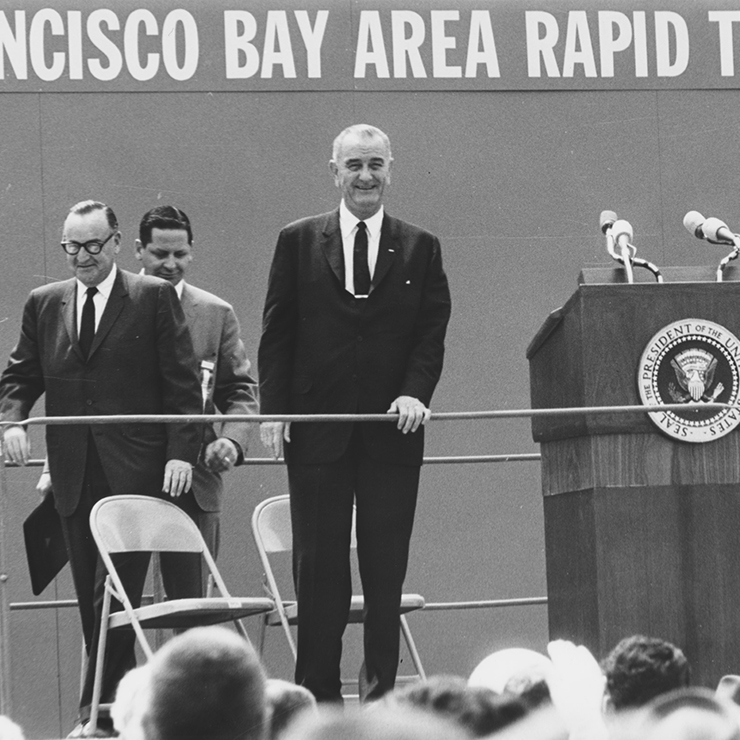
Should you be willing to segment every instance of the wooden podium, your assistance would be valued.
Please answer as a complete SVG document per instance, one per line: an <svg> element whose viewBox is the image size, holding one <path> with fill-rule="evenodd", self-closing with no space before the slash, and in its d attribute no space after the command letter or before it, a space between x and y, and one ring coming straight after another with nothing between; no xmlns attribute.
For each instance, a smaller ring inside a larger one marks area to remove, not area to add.
<svg viewBox="0 0 740 740"><path fill-rule="evenodd" d="M714 687L723 674L740 672L740 427L719 439L703 443L682 442L665 435L645 413L533 418L533 438L541 444L550 638L567 638L589 647L600 659L623 637L638 633L666 639L682 647L692 666L694 683ZM724 283L715 283L712 268L665 268L665 284L642 282L624 285L623 268L583 270L578 289L562 308L552 313L529 346L532 408L641 405L637 381L640 357L653 336L671 322L690 317L716 323L740 335L740 286L732 282L740 277L738 268L727 269Z"/></svg>

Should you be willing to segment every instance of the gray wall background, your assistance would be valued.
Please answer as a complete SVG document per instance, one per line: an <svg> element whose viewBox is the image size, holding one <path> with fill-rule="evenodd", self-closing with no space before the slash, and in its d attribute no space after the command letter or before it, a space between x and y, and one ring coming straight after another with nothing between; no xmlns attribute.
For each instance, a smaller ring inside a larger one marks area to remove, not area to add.
<svg viewBox="0 0 740 740"><path fill-rule="evenodd" d="M288 221L335 207L339 200L327 167L332 138L349 123L371 122L390 134L395 160L387 211L439 234L454 301L445 369L433 403L434 412L524 408L530 406L525 348L548 312L562 304L575 288L580 268L608 261L598 225L599 211L610 207L633 224L638 255L661 265L716 264L726 251L694 240L682 229L682 217L689 208L725 219L734 229L740 221L735 174L738 155L740 99L735 91L682 91L539 92L9 93L0 99L0 356L6 358L17 340L22 307L29 290L44 282L69 277L59 242L64 215L72 204L90 196L112 205L123 227L120 267L137 270L133 252L139 216L156 204L172 203L188 212L195 230L195 255L190 281L231 301L240 320L249 356L256 358L266 281L277 232ZM407 587L433 602L544 595L546 590L539 466L535 462L425 467ZM31 738L65 735L75 717L81 636L74 610L11 613L13 715ZM512 645L544 650L548 638L545 607L412 614L410 622L429 673L468 674L489 652ZM259 500L288 490L283 467L245 467L229 475L221 567L234 592L261 593L260 572L249 528L250 513ZM432 422L428 432L427 455L489 454L536 451L527 420ZM20 525L36 503L36 470L10 471L6 550L10 560L8 588L12 602L31 600ZM272 675L290 678L290 662L278 630L269 635L265 664ZM72 598L71 582L67 571L42 598ZM34 458L44 455L43 432L33 431ZM348 672L359 669L359 653L348 647ZM255 433L250 456L266 456Z"/></svg>

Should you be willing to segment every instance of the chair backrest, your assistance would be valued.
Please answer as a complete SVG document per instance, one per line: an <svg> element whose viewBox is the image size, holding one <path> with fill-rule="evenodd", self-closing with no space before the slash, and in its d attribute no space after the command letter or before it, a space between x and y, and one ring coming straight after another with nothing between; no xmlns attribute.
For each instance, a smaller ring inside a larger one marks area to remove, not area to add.
<svg viewBox="0 0 740 740"><path fill-rule="evenodd" d="M255 508L252 518L252 526L255 539L258 549L268 554L291 551L293 547L289 495L281 495L264 500ZM353 517L351 539L351 548L356 549L355 514L353 510Z"/></svg>
<svg viewBox="0 0 740 740"><path fill-rule="evenodd" d="M119 495L106 498L96 503L90 515L90 526L96 543L108 552L145 551L153 552L168 551L202 553L206 546L197 527L191 518L175 505L167 501L147 496L129 495Z"/></svg>

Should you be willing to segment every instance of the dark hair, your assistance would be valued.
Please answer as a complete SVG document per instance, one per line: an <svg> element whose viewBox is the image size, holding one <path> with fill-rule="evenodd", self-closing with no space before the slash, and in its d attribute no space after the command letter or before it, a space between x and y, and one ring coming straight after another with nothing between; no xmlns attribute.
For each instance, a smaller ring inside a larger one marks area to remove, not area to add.
<svg viewBox="0 0 740 740"><path fill-rule="evenodd" d="M109 226L114 231L118 229L118 221L112 209L104 203L90 199L78 202L70 209L69 214L86 215L97 210L102 210L106 216Z"/></svg>
<svg viewBox="0 0 740 740"><path fill-rule="evenodd" d="M635 635L622 639L602 662L602 668L606 676L606 686L614 709L633 708L642 706L657 696L677 688L690 686L690 666L683 652L670 642L657 638L652 638L641 635Z"/></svg>
<svg viewBox="0 0 740 740"><path fill-rule="evenodd" d="M191 629L168 642L153 658L150 689L150 703L144 719L145 733L160 740L263 740L266 728L265 678L261 664L253 648L240 637L222 627L200 627Z"/></svg>
<svg viewBox="0 0 740 740"><path fill-rule="evenodd" d="M503 728L524 716L527 712L527 707L523 701L512 695L500 695L488 688L468 686L465 679L454 676L439 675L393 692L390 700L402 705L416 707L453 721L463 727L472 737L483 737Z"/></svg>
<svg viewBox="0 0 740 740"><path fill-rule="evenodd" d="M188 243L192 243L193 236L189 218L183 211L173 206L167 205L163 205L154 208L145 213L141 220L139 227L139 238L144 247L152 241L152 231L156 228L164 230L185 230L187 233Z"/></svg>

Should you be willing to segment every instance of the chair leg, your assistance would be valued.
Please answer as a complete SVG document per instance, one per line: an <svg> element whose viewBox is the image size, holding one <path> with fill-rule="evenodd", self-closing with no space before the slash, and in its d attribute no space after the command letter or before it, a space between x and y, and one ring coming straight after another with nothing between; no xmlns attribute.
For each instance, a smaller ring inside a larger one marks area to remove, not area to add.
<svg viewBox="0 0 740 740"><path fill-rule="evenodd" d="M247 642L252 647L253 647L252 643L249 637L246 629L241 619L233 619L236 628L239 633Z"/></svg>
<svg viewBox="0 0 740 740"><path fill-rule="evenodd" d="M282 626L285 634L292 653L294 660L297 660L297 650L295 641L291 632L289 623L287 617L283 611L279 611Z"/></svg>
<svg viewBox="0 0 740 740"><path fill-rule="evenodd" d="M97 730L97 726L102 686L103 672L107 639L108 623L110 612L110 606L111 596L109 588L109 582L110 577L108 575L104 591L104 598L102 608L100 631L97 651L94 680L93 692L90 715L89 731L92 736Z"/></svg>
<svg viewBox="0 0 740 740"><path fill-rule="evenodd" d="M265 641L266 635L266 620L263 616L260 620L259 646L258 654L261 659L264 654Z"/></svg>
<svg viewBox="0 0 740 740"><path fill-rule="evenodd" d="M88 657L85 642L83 635L81 642L80 671L79 690L79 694L81 695L83 690L88 661Z"/></svg>
<svg viewBox="0 0 740 740"><path fill-rule="evenodd" d="M406 619L405 615L400 615L400 626L408 649L417 672L422 680L426 680L426 675L421 662L420 656L418 652Z"/></svg>

